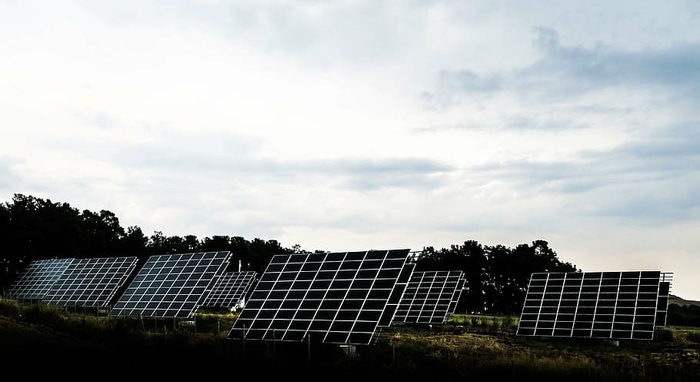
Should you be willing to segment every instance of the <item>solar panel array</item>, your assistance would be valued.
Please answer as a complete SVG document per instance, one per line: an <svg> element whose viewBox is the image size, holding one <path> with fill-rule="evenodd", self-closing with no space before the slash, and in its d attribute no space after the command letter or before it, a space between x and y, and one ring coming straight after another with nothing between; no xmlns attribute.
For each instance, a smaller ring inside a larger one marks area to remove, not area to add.
<svg viewBox="0 0 700 382"><path fill-rule="evenodd" d="M429 271L413 272L395 316L395 322L431 324L440 324L445 322L447 316L454 313L465 283L465 273L459 269L451 271Z"/></svg>
<svg viewBox="0 0 700 382"><path fill-rule="evenodd" d="M106 307L113 299L119 288L123 286L136 267L139 258L133 257L89 258L76 259L70 263L54 283L42 299L47 305L79 307Z"/></svg>
<svg viewBox="0 0 700 382"><path fill-rule="evenodd" d="M658 310L661 305L667 304L669 290L664 285L660 271L623 271L619 272L554 272L532 273L516 334L523 336L553 336L622 339L653 339L654 329L662 318L665 326L665 311Z"/></svg>
<svg viewBox="0 0 700 382"><path fill-rule="evenodd" d="M364 252L342 252L274 255L228 335L228 339L239 339L293 341L311 340L309 336L319 341L334 344L369 344L378 328L390 325L415 263L409 263L409 249L393 250L372 250Z"/></svg>
<svg viewBox="0 0 700 382"><path fill-rule="evenodd" d="M62 258L60 259L50 259L34 260L30 262L10 288L7 293L7 297L19 300L26 300L37 301L41 300L73 260L73 258Z"/></svg>
<svg viewBox="0 0 700 382"><path fill-rule="evenodd" d="M254 285L257 277L257 272L253 271L242 271L238 272L226 272L221 275L201 305L202 307L223 308L231 310L242 304Z"/></svg>
<svg viewBox="0 0 700 382"><path fill-rule="evenodd" d="M216 252L202 252L179 254L150 256L109 312L109 316L130 316L168 318L188 318L194 313L211 289L216 279L227 267L231 254L228 250Z"/></svg>

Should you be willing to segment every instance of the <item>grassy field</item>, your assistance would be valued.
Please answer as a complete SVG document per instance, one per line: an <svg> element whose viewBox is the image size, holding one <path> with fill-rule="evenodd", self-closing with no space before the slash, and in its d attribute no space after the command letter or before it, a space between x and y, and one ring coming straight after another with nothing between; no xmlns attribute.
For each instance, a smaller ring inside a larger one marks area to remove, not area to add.
<svg viewBox="0 0 700 382"><path fill-rule="evenodd" d="M159 378L181 378L186 375L220 379L222 375L289 378L296 377L326 377L335 381L365 378L410 381L448 381L472 378L524 379L582 381L700 381L700 328L669 327L658 330L655 340L648 341L523 337L515 336L517 318L509 317L455 315L447 324L435 326L394 325L381 331L371 346L346 347L317 343L272 343L255 341L233 342L225 338L236 316L219 314L201 315L187 325L171 321L145 320L108 317L90 313L67 312L40 306L21 306L14 302L0 301L0 358L4 369L36 377L53 377L67 374L74 379L154 377Z"/></svg>

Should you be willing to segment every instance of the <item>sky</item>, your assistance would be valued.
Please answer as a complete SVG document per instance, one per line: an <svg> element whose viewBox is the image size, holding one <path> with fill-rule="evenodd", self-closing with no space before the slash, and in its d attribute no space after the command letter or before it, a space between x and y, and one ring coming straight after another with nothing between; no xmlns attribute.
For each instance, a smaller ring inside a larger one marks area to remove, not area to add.
<svg viewBox="0 0 700 382"><path fill-rule="evenodd" d="M655 270L672 273L671 295L700 301L700 3L695 0L600 0L340 1L231 1L199 0L125 1L0 0L0 202L11 202L15 194L29 195L83 210L114 212L123 227L137 226L149 235L213 237L219 235L278 241L283 247L330 251L443 248L473 240L485 246L513 247L544 239L562 260L584 271Z"/></svg>

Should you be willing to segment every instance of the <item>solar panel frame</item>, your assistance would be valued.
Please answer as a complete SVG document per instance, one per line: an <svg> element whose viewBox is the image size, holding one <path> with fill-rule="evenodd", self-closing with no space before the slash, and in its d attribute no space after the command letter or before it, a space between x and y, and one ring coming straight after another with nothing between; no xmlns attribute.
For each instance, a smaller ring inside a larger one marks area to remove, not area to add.
<svg viewBox="0 0 700 382"><path fill-rule="evenodd" d="M415 269L416 265L414 262L409 262L403 268L396 282L390 298L385 308L378 324L379 328L389 327L395 319L397 311L402 300L411 277Z"/></svg>
<svg viewBox="0 0 700 382"><path fill-rule="evenodd" d="M108 314L110 316L130 316L164 318L190 318L206 297L215 281L217 276L225 271L231 256L231 251L217 251L215 252L199 252L150 256L116 302Z"/></svg>
<svg viewBox="0 0 700 382"><path fill-rule="evenodd" d="M459 269L449 271L415 271L412 275L397 311L395 321L404 323L425 324L443 324L449 315L454 313L465 283L465 273Z"/></svg>
<svg viewBox="0 0 700 382"><path fill-rule="evenodd" d="M236 272L224 272L218 277L214 285L201 305L201 307L218 308L225 308L231 310L235 308L242 303L252 290L255 284L257 277L257 271L238 271Z"/></svg>
<svg viewBox="0 0 700 382"><path fill-rule="evenodd" d="M657 325L657 313L661 280L661 271L620 271L616 272L539 272L531 275L517 330L515 335L526 336L579 337L617 339L653 339L654 329Z"/></svg>
<svg viewBox="0 0 700 382"><path fill-rule="evenodd" d="M137 256L125 256L121 257L87 258L76 259L70 263L66 269L54 283L41 300L48 305L70 307L79 307L100 308L107 307L115 296L119 288L122 288L137 266L138 260Z"/></svg>
<svg viewBox="0 0 700 382"><path fill-rule="evenodd" d="M15 299L21 301L39 301L44 297L51 287L75 258L59 258L57 259L41 259L31 261L8 290L6 294L9 298Z"/></svg>
<svg viewBox="0 0 700 382"><path fill-rule="evenodd" d="M668 309L669 304L670 300L670 292L673 276L672 272L661 272L661 281L659 287L659 294L657 307L656 326L659 327L665 327L667 323Z"/></svg>
<svg viewBox="0 0 700 382"><path fill-rule="evenodd" d="M229 332L228 339L237 339L292 342L308 341L312 335L315 340L325 343L363 345L371 342L378 328L390 324L414 266L408 259L409 249L393 250L373 250L361 252L338 252L299 254L282 254L273 256L244 307Z"/></svg>
<svg viewBox="0 0 700 382"><path fill-rule="evenodd" d="M454 314L456 311L462 294L465 288L466 284L466 273L462 272L458 280L457 285L454 291L452 299L450 303L450 307L448 309L449 314Z"/></svg>

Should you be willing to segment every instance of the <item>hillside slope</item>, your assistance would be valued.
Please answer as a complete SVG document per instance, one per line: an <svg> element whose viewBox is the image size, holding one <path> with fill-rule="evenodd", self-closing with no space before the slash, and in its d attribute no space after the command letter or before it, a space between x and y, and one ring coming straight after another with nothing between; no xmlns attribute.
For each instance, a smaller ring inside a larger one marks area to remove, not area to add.
<svg viewBox="0 0 700 382"><path fill-rule="evenodd" d="M669 305L671 304L675 304L681 306L700 306L700 301L690 300L686 300L678 296L676 296L672 294L670 294L669 299Z"/></svg>

